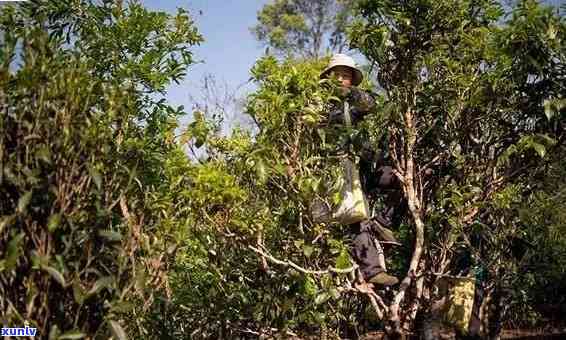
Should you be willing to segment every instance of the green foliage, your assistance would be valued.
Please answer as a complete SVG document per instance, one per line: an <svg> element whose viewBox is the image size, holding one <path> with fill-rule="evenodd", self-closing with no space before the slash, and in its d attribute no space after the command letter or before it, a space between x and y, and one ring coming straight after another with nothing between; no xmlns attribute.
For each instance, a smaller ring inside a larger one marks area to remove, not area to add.
<svg viewBox="0 0 566 340"><path fill-rule="evenodd" d="M173 108L160 98L169 84L182 78L193 61L190 47L202 40L186 11L174 15L148 11L139 4L35 1L15 6L2 6L0 54L0 314L3 323L36 326L43 338L126 338L126 334L146 338L230 338L247 336L249 332L353 335L370 327L382 327L368 311L365 296L351 294L350 276L326 269L348 269L353 263L348 251L347 226L314 224L308 212L314 197L338 187L339 153L355 155L367 140L395 161L411 155L416 160L415 178L423 202L422 215L426 224L424 262L425 288L434 289L433 273L487 272L483 279L514 290L509 303L512 322L538 321L537 303L564 302L562 296L548 294L547 286L557 293L565 288L564 189L564 19L532 1L521 1L504 17L504 8L494 1L360 1L351 40L376 68L383 92L375 109L356 130L327 124L325 106L336 99L331 80L319 81L325 60L260 58L250 72L258 89L247 98L245 110L257 125L257 135L237 128L226 137L219 134L219 122L197 111L178 141L175 137L183 107ZM325 33L309 32L308 11L336 2L275 1L260 12L259 38L281 50L314 48L314 34L336 34L332 43L338 43L351 9L328 22L341 22ZM405 246L388 259L392 273L407 272L414 235L414 219L405 217L395 232ZM203 157L193 164L182 147L202 150ZM402 162L392 162L402 174L406 172ZM414 112L412 127L403 113ZM410 149L403 143L414 138L415 144ZM407 291L407 302L414 298L412 289Z"/></svg>
<svg viewBox="0 0 566 340"><path fill-rule="evenodd" d="M532 235L526 219L518 214L517 207L531 201L533 186L540 181L535 175L542 176L544 167L551 165L554 153L564 156L562 147L564 119L561 102L564 91L564 34L566 27L564 21L549 8L532 1L521 1L505 15L504 7L497 1L385 1L361 1L358 6L362 16L351 30L352 41L380 71L378 79L385 92L387 105L393 113L391 117L392 137L390 146L403 147L397 168L403 173L403 162L408 152L415 156L417 185L427 206L422 212L428 226L425 234L428 270L435 273L445 268L454 273L466 272L476 266L490 270L490 279L509 288L520 283L521 256L517 255L516 246ZM421 174L427 168L432 168L434 176L427 178ZM408 142L414 135L416 144L407 152ZM409 119L406 111L415 118Z"/></svg>
<svg viewBox="0 0 566 340"><path fill-rule="evenodd" d="M382 141L404 141L410 137L403 114L408 109L415 111L417 176L423 175L426 166L433 169L433 176L424 179L426 238L426 271L435 273L443 269L456 274L480 268L488 269L487 280L518 288L518 294L512 297L513 310L537 316L530 305L538 283L523 279L534 272L518 275L527 257L517 257L516 244L532 235L518 210L531 199L525 176L535 176L557 151L562 138L559 99L564 88L560 80L562 68L553 67L564 60L562 45L544 40L542 35L527 44L539 44L551 58L536 55L536 51L509 47L534 35L522 33L520 14L538 16L536 30L543 31L557 22L557 36L563 33L563 24L548 11L521 3L505 23L503 8L492 1L412 1L400 3L391 1L362 1L359 5L360 20L352 29L352 41L380 71L378 77L386 98L379 98L378 111L368 117L359 131L327 126L323 112L325 104L336 99L317 79L323 63L292 60L277 61L274 57L261 58L250 72L259 89L248 97L246 111L257 125L259 132L253 137L238 129L229 137L218 137L209 122L199 117L187 130L188 141L204 148L213 167L234 175L236 186L246 193L221 224L214 223L217 234L196 232L180 267L176 271L177 304L194 316L184 322L181 309L169 307L173 319L204 336L235 336L237 328L292 330L323 333L328 328L347 334L347 330L366 324L365 302L339 291L347 279L341 275L312 275L298 272L288 265L268 263L267 271L260 255L250 250L251 246L310 270L347 267L351 262L347 252L346 229L339 226L316 225L310 221L308 209L313 197L336 185L336 154L357 141L369 139L370 143L387 151L408 152L402 148L384 145ZM390 267L396 272L405 272L411 254L409 247L390 258ZM398 227L398 238L410 245L415 235L410 220ZM284 9L271 6L263 12L270 21L275 17L300 28L298 23L280 14ZM534 59L541 65L538 75L524 77L526 70ZM186 287L186 282L193 282L207 294L196 294ZM213 222L218 209L207 212ZM274 37L285 41L280 29ZM219 301L229 301L228 308Z"/></svg>
<svg viewBox="0 0 566 340"><path fill-rule="evenodd" d="M250 29L257 40L272 48L277 52L283 55L300 56L312 58L319 57L328 51L341 51L347 46L345 30L352 13L353 1L347 0L275 0L264 5L257 15L258 24Z"/></svg>
<svg viewBox="0 0 566 340"><path fill-rule="evenodd" d="M337 290L344 282L346 276L334 274L316 275L302 273L289 266L268 263L265 269L260 255L252 251L249 246L257 247L279 259L292 262L309 270L324 270L330 267L342 269L350 267L352 263L344 239L347 230L333 225L315 225L310 220L309 207L313 197L337 180L327 167L337 162L336 153L343 148L341 142L349 132L341 128L329 129L323 116L324 104L332 98L332 92L320 85L319 76L323 62L278 61L270 56L258 61L251 71L259 89L248 97L246 111L258 125L259 133L253 137L240 129L225 137L217 135L212 123L200 116L187 128L184 141L205 149L208 156L199 167L186 171L190 178L191 190L184 199L195 218L184 246L178 250L177 260L172 279L173 300L162 319L165 324L194 330L193 335L203 337L238 336L238 329L270 329L319 332L328 327L334 329L345 327L354 319L350 314L359 307ZM337 311L331 315L326 312L331 305ZM166 333L173 337L181 334Z"/></svg>
<svg viewBox="0 0 566 340"><path fill-rule="evenodd" d="M166 271L171 258L169 230L163 228L169 220L156 207L164 188L179 178L164 178L168 164L180 151L170 138L175 125L171 123L179 112L149 97L180 76L192 62L189 46L201 40L186 13L181 11L177 16L152 12L135 3L123 8L120 3L104 2L100 5L80 1L71 3L39 2L2 6L0 17L2 35L0 81L2 88L0 126L0 279L0 317L6 325L34 325L42 337L67 339L89 337L106 337L125 338L125 329L132 333L140 330L144 314L157 297L167 294ZM178 230L180 222L176 221L171 229ZM125 322L131 317L136 323Z"/></svg>

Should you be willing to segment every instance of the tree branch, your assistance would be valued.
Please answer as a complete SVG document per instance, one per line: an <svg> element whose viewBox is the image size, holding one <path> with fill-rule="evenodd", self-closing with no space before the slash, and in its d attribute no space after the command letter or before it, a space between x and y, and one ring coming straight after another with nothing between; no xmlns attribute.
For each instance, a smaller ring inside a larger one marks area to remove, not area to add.
<svg viewBox="0 0 566 340"><path fill-rule="evenodd" d="M302 267L289 260L280 260L265 252L253 246L249 245L248 248L265 258L269 261L273 263L287 267L290 267L300 272L305 274L318 275L322 275L327 274L331 272L339 274L345 274L350 273L354 271L359 267L355 264L348 268L344 269L340 269L332 267L328 267L328 269L324 270L310 270Z"/></svg>

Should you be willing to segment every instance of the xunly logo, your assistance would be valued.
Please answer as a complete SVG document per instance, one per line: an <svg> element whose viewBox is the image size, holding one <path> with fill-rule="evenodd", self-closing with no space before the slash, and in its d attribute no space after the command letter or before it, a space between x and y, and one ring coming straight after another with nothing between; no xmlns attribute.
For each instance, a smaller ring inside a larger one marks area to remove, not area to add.
<svg viewBox="0 0 566 340"><path fill-rule="evenodd" d="M0 336L4 337L5 336L16 336L14 337L23 336L28 336L35 337L36 335L37 330L38 329L26 326L24 327L17 327L13 328L3 327L0 332Z"/></svg>

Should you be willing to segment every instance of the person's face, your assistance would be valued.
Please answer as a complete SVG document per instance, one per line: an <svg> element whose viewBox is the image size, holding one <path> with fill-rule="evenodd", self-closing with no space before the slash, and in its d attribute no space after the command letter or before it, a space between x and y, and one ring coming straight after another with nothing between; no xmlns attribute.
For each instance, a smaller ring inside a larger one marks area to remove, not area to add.
<svg viewBox="0 0 566 340"><path fill-rule="evenodd" d="M353 76L353 72L349 67L343 66L338 66L332 69L332 73L342 85L342 86L347 87L351 87L352 85Z"/></svg>

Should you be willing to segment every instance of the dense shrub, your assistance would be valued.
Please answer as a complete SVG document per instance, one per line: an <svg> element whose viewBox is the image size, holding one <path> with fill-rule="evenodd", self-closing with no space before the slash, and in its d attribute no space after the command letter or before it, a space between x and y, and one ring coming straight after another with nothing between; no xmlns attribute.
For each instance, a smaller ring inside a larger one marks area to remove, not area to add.
<svg viewBox="0 0 566 340"><path fill-rule="evenodd" d="M180 174L166 176L169 162L174 159L179 148L170 137L178 111L152 99L151 95L181 75L192 62L188 46L201 41L187 14L181 11L176 17L163 13L153 13L134 3L127 7L108 2L98 5L86 2L39 2L2 6L0 18L2 32L0 122L0 317L3 325L37 327L39 336L53 338L108 337L111 331L116 338L124 338L124 328L136 329L156 297L170 292L167 285L167 270L175 242L171 230L163 227L172 219L158 205L166 192L164 188L176 182ZM126 325L122 320L131 316L132 323ZM181 223L174 222L171 229L178 230Z"/></svg>

